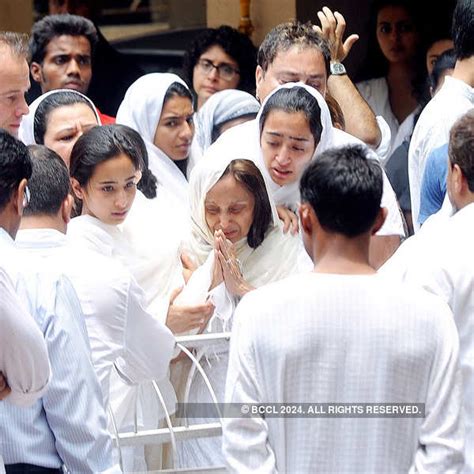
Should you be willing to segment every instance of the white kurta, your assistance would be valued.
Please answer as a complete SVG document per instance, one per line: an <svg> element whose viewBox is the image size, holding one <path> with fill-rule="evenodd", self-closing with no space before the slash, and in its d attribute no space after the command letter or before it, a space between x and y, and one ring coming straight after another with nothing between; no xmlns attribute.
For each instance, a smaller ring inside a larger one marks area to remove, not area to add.
<svg viewBox="0 0 474 474"><path fill-rule="evenodd" d="M271 196L276 204L296 208L300 199L299 190L299 181L288 185L280 186L273 182L264 163L260 145L260 131L259 122L261 114L270 96L281 88L289 88L297 86L305 88L317 100L321 110L321 122L323 129L320 141L313 155L313 160L322 152L329 148L350 145L359 145L366 146L358 139L332 126L329 110L326 103L320 94L313 88L300 83L288 83L278 88L267 97L256 119L234 127L223 133L215 143L210 146L204 157L206 159L211 156L225 156L233 158L246 158L255 162L268 182ZM384 171L384 183L382 201L381 206L388 208L388 216L382 228L378 231L376 235L395 235L404 236L403 225L395 194ZM375 152L369 152L370 156L376 158Z"/></svg>
<svg viewBox="0 0 474 474"><path fill-rule="evenodd" d="M423 288L441 297L451 308L459 334L460 342L460 360L463 380L464 400L464 409L466 432L466 472L474 473L474 309L474 204L470 204L459 211L445 223L442 229L438 228L438 232L424 239L423 244L417 247L417 252L413 252L407 269L405 278L407 282Z"/></svg>
<svg viewBox="0 0 474 474"><path fill-rule="evenodd" d="M109 380L115 363L124 377L132 384L136 384L166 377L174 346L174 337L164 325L155 319L144 309L145 295L130 274L121 264L105 254L99 254L82 246L67 245L66 235L52 229L31 229L19 231L16 238L16 245L22 255L29 261L36 260L37 264L56 269L68 276L74 287L81 303L91 347L93 363L103 392L105 405L108 406L109 392Z"/></svg>
<svg viewBox="0 0 474 474"><path fill-rule="evenodd" d="M439 91L431 100L424 109L415 127L410 144L408 162L409 180L414 230L418 231L420 227L418 223L420 199L421 184L427 158L433 150L449 142L449 132L456 120L474 106L474 89L461 80L447 76L443 85Z"/></svg>
<svg viewBox="0 0 474 474"><path fill-rule="evenodd" d="M380 275L343 275L310 273L289 278L257 290L245 296L236 312L226 388L226 402L241 403L303 402L310 403L426 403L426 418L292 418L260 417L225 419L223 448L227 463L232 472L355 472L407 472L411 468L420 472L457 472L462 464L461 384L458 360L458 338L449 308L437 298L424 292L388 282Z"/></svg>
<svg viewBox="0 0 474 474"><path fill-rule="evenodd" d="M392 111L390 103L388 85L385 77L381 77L357 83L356 86L362 96L367 102L376 116L382 116L390 128L391 136L391 143L387 158L406 140L410 138L414 127L414 118L420 109L418 107L408 115L401 124Z"/></svg>
<svg viewBox="0 0 474 474"><path fill-rule="evenodd" d="M7 399L9 403L19 406L27 406L32 404L45 393L50 376L50 369L47 350L43 335L37 325L16 294L11 281L7 274L0 267L0 370L8 382L11 392Z"/></svg>

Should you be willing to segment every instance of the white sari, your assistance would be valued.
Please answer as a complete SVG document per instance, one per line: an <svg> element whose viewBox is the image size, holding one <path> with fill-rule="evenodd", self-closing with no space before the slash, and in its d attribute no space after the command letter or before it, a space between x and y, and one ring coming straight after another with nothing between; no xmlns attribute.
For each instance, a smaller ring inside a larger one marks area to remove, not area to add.
<svg viewBox="0 0 474 474"><path fill-rule="evenodd" d="M201 265L192 275L180 298L181 303L203 303L209 298L215 306L215 311L205 330L209 333L216 333L231 330L233 316L238 300L230 294L223 283L210 291L214 261L213 245L214 241L213 233L207 225L205 217L205 199L208 192L218 181L227 167L235 158L225 155L207 159L200 162L193 171L190 181L190 200L192 220L192 231L189 244L192 253ZM300 238L289 233L284 234L275 206L271 201L272 219L263 241L257 248L250 248L246 238L236 243L236 255L240 262L244 279L255 288L286 277L292 274L312 270L312 263L305 251ZM179 448L180 467L218 466L224 464L219 437L190 440L182 443ZM202 366L215 392L218 401L223 403L228 360L228 343L223 343L198 350L197 358L202 360ZM191 369L188 381L190 385L189 403L213 403L202 376ZM211 422L210 418L191 422Z"/></svg>

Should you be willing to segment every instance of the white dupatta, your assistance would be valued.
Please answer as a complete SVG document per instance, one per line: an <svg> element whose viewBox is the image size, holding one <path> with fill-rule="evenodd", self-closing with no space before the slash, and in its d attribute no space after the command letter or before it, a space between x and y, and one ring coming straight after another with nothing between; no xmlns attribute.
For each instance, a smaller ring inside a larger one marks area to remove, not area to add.
<svg viewBox="0 0 474 474"><path fill-rule="evenodd" d="M33 145L37 144L34 135L34 121L36 112L39 106L43 101L47 97L54 94L65 92L76 94L86 100L90 105L97 119L98 125L102 125L97 109L92 101L85 95L75 90L67 89L58 89L56 90L52 90L43 94L34 100L29 106L29 113L22 119L19 130L19 139L26 145Z"/></svg>
<svg viewBox="0 0 474 474"><path fill-rule="evenodd" d="M183 80L173 73L151 73L141 77L130 86L117 112L116 123L126 125L134 129L142 136L147 148L149 160L149 167L158 180L158 194L176 204L187 210L188 206L188 184L186 178L173 161L160 149L154 143L155 132L161 116L165 94L172 83L178 82L187 88Z"/></svg>

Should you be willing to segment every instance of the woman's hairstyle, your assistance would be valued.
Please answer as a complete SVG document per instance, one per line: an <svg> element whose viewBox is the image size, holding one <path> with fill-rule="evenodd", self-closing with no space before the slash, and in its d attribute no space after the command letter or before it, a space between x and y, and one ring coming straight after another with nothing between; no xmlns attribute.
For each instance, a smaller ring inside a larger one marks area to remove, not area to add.
<svg viewBox="0 0 474 474"><path fill-rule="evenodd" d="M128 133L128 137L133 144L134 141L136 146L140 151L140 155L143 162L141 170L142 175L137 187L148 199L152 199L156 197L157 193L157 185L158 181L156 177L149 168L149 163L148 154L145 143L140 134L133 129L126 126Z"/></svg>
<svg viewBox="0 0 474 474"><path fill-rule="evenodd" d="M233 117L214 125L211 134L211 143L214 143L220 136L223 132L223 127L232 121L239 119L243 120L248 121L252 120L256 118L258 112L251 112L247 113Z"/></svg>
<svg viewBox="0 0 474 474"><path fill-rule="evenodd" d="M35 113L33 125L34 129L34 137L36 144L43 145L44 143L44 137L47 129L47 125L51 112L55 109L64 106L69 106L81 103L86 104L94 113L95 116L97 113L89 100L82 95L72 90L70 91L59 91L50 94L41 101Z"/></svg>
<svg viewBox="0 0 474 474"><path fill-rule="evenodd" d="M236 159L231 162L224 171L220 179L228 175L232 175L237 182L242 184L255 198L253 221L248 233L247 238L248 245L252 248L256 248L263 242L266 232L272 221L272 212L267 190L261 173L257 166L252 161L245 159Z"/></svg>
<svg viewBox="0 0 474 474"><path fill-rule="evenodd" d="M193 102L193 98L191 93L189 89L182 84L178 82L173 82L168 88L164 97L163 102L163 107L170 98L175 97L182 97L187 98Z"/></svg>
<svg viewBox="0 0 474 474"><path fill-rule="evenodd" d="M114 158L122 153L128 156L137 170L143 170L145 167L145 159L143 153L144 148L138 144L141 139L138 133L134 130L127 126L115 124L111 125L94 127L79 138L72 149L70 164L70 176L76 179L82 187L86 186L92 176L97 165L110 159Z"/></svg>
<svg viewBox="0 0 474 474"><path fill-rule="evenodd" d="M220 46L231 58L237 62L240 73L240 80L237 88L253 94L255 87L256 49L249 38L232 27L223 25L215 29L211 28L207 29L197 36L186 51L183 62L183 76L191 89L193 85L193 71L201 55L214 45Z"/></svg>
<svg viewBox="0 0 474 474"><path fill-rule="evenodd" d="M439 85L439 81L441 77L445 71L450 69L454 69L456 61L456 55L454 49L449 49L441 54L436 61L434 65L433 70L429 78L430 86L434 92Z"/></svg>
<svg viewBox="0 0 474 474"><path fill-rule="evenodd" d="M269 97L263 108L260 120L260 133L262 133L266 119L271 111L276 110L280 110L289 113L303 112L308 121L310 130L314 138L316 146L319 142L322 134L321 111L317 99L302 87L297 86L290 88L281 88Z"/></svg>
<svg viewBox="0 0 474 474"><path fill-rule="evenodd" d="M345 119L341 108L339 104L333 96L328 92L327 92L325 96L325 100L329 110L331 118L332 123L334 127L344 131L345 129Z"/></svg>

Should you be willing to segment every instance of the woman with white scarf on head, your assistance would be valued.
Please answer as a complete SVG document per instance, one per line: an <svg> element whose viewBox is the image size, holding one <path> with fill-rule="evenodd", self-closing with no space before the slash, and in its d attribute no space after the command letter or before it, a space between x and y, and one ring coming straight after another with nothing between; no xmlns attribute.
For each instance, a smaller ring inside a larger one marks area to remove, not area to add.
<svg viewBox="0 0 474 474"><path fill-rule="evenodd" d="M214 313L204 332L217 333L231 330L234 311L241 297L252 289L301 271L311 271L312 264L303 247L301 239L288 233L284 234L275 206L269 196L266 182L258 168L251 160L233 158L226 155L206 157L193 170L190 181L190 203L192 218L192 233L188 244L191 253L201 265L194 273L180 296L180 301L199 302L210 300L215 306ZM180 467L224 466L219 437L188 440L180 444L179 451ZM197 359L206 358L202 366L216 394L218 402L223 402L228 359L228 343L198 349ZM190 388L188 401L192 403L212 403L212 399L200 374L191 369L188 379Z"/></svg>
<svg viewBox="0 0 474 474"><path fill-rule="evenodd" d="M299 201L298 183L305 166L322 152L329 148L353 144L365 145L359 140L343 131L333 127L328 107L324 99L317 90L302 83L288 83L278 87L267 96L256 119L234 128L226 133L209 148L208 154L231 153L233 157L245 156L255 161L268 181L272 197L277 205L295 210ZM377 266L387 258L386 252L391 253L399 244L400 236L404 236L404 229L395 194L384 172L384 191L382 199L382 206L388 208L388 215L382 229L375 235L386 239L373 239L374 262ZM320 123L322 129L316 133L316 122ZM279 206L279 214L288 217ZM370 152L371 156L377 160L376 153ZM294 229L297 220L292 216ZM300 124L296 124L295 119L300 119ZM305 149L301 150L303 144ZM312 146L307 146L311 142Z"/></svg>

